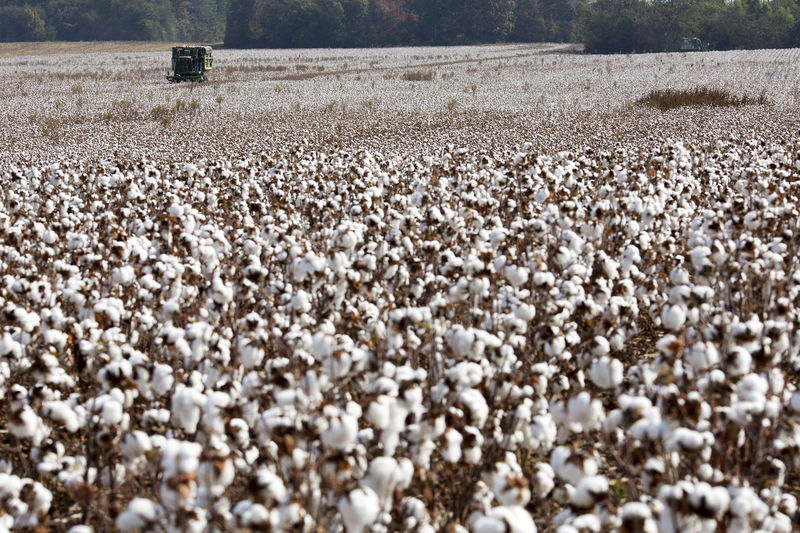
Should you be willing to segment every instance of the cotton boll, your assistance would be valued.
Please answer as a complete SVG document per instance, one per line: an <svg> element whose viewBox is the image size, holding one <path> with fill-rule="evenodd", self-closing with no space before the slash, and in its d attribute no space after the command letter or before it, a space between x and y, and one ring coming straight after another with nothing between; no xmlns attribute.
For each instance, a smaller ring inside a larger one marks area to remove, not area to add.
<svg viewBox="0 0 800 533"><path fill-rule="evenodd" d="M551 272L541 271L537 271L533 277L533 283L538 287L551 287L555 285L556 280L555 275Z"/></svg>
<svg viewBox="0 0 800 533"><path fill-rule="evenodd" d="M42 333L42 339L44 343L54 346L57 350L61 351L64 350L68 340L68 335L62 331L55 329L48 329Z"/></svg>
<svg viewBox="0 0 800 533"><path fill-rule="evenodd" d="M536 533L537 529L529 513L524 507L518 506L502 506L492 508L487 515L477 519L471 529L473 533Z"/></svg>
<svg viewBox="0 0 800 533"><path fill-rule="evenodd" d="M689 504L692 509L702 516L715 516L720 517L722 514L727 512L730 504L730 495L727 489L721 486L711 487L708 483L702 482L696 484L689 496Z"/></svg>
<svg viewBox="0 0 800 533"><path fill-rule="evenodd" d="M66 402L60 401L52 401L43 403L42 412L44 416L61 425L70 433L75 433L82 425L83 421L76 412Z"/></svg>
<svg viewBox="0 0 800 533"><path fill-rule="evenodd" d="M346 533L360 533L377 519L380 512L380 505L379 498L373 490L367 487L362 487L354 489L340 498L337 504L337 508L341 514Z"/></svg>
<svg viewBox="0 0 800 533"><path fill-rule="evenodd" d="M328 427L322 432L321 437L323 443L328 447L335 450L350 451L355 445L358 432L358 423L356 418L345 413L337 413L334 409L325 414L328 416Z"/></svg>
<svg viewBox="0 0 800 533"><path fill-rule="evenodd" d="M535 494L538 498L543 499L552 491L555 486L555 482L554 480L555 474L552 467L546 463L538 463L535 468L532 481L532 487Z"/></svg>
<svg viewBox="0 0 800 533"><path fill-rule="evenodd" d="M217 304L222 305L229 303L233 300L234 294L233 287L227 284L219 277L215 277L212 281L212 298Z"/></svg>
<svg viewBox="0 0 800 533"><path fill-rule="evenodd" d="M715 366L719 363L719 354L716 347L712 343L704 342L700 342L692 345L690 349L685 352L685 361L696 371L703 371Z"/></svg>
<svg viewBox="0 0 800 533"><path fill-rule="evenodd" d="M0 357L4 357L11 356L8 358L15 360L20 359L22 354L22 346L6 331L0 338Z"/></svg>
<svg viewBox="0 0 800 533"><path fill-rule="evenodd" d="M118 515L115 524L117 529L124 532L137 532L149 529L158 523L163 515L163 511L161 507L152 501L144 498L134 498L128 505L127 509Z"/></svg>
<svg viewBox="0 0 800 533"><path fill-rule="evenodd" d="M666 441L665 446L668 451L691 452L700 450L707 445L709 440L713 443L714 437L709 433L703 433L680 427L675 429Z"/></svg>
<svg viewBox="0 0 800 533"><path fill-rule="evenodd" d="M591 457L578 454L574 454L565 446L559 446L552 451L551 455L550 464L556 475L576 487L584 477L597 475L597 462Z"/></svg>
<svg viewBox="0 0 800 533"><path fill-rule="evenodd" d="M191 473L196 471L199 464L199 457L202 451L202 446L198 443L173 439L167 439L161 449L161 467L167 476L176 473Z"/></svg>
<svg viewBox="0 0 800 533"><path fill-rule="evenodd" d="M332 356L336 346L336 338L331 334L325 331L321 331L316 333L312 339L312 344L310 350L311 353L317 360L322 361Z"/></svg>
<svg viewBox="0 0 800 533"><path fill-rule="evenodd" d="M593 340L591 350L592 354L599 357L607 355L610 351L610 346L609 342L605 337L601 336L595 336Z"/></svg>
<svg viewBox="0 0 800 533"><path fill-rule="evenodd" d="M8 428L12 435L20 439L29 440L36 446L40 445L49 432L41 419L28 405L11 413L8 419Z"/></svg>
<svg viewBox="0 0 800 533"><path fill-rule="evenodd" d="M174 393L171 400L171 411L173 423L178 427L182 428L185 432L191 434L195 432L201 416L201 406L205 404L206 397L196 389L179 384Z"/></svg>
<svg viewBox="0 0 800 533"><path fill-rule="evenodd" d="M271 470L266 467L261 467L256 471L252 485L257 494L269 505L285 501L288 493L282 480Z"/></svg>
<svg viewBox="0 0 800 533"><path fill-rule="evenodd" d="M468 409L470 417L471 424L479 428L483 427L489 413L489 407L482 393L475 389L466 389L459 392L457 399Z"/></svg>
<svg viewBox="0 0 800 533"><path fill-rule="evenodd" d="M769 389L768 381L758 374L751 373L740 379L736 386L737 394L741 400L752 402L759 404L763 404L765 400L765 396Z"/></svg>
<svg viewBox="0 0 800 533"><path fill-rule="evenodd" d="M408 459L402 459L399 461L390 457L377 457L370 462L367 474L363 482L364 486L371 488L382 502L384 511L392 508L392 498L395 491L407 488L412 479L414 470L413 465Z"/></svg>
<svg viewBox="0 0 800 533"><path fill-rule="evenodd" d="M152 445L149 436L143 431L136 430L125 435L122 440L120 447L120 451L123 457L129 460L137 459L152 449Z"/></svg>
<svg viewBox="0 0 800 533"><path fill-rule="evenodd" d="M485 439L479 430L473 426L466 426L464 430L465 437L463 447L464 460L469 464L475 465L480 463L483 454L482 449Z"/></svg>
<svg viewBox="0 0 800 533"><path fill-rule="evenodd" d="M603 530L600 519L595 514L584 514L576 517L571 520L569 525L575 529L575 531L583 533L599 533ZM556 533L560 533L560 529Z"/></svg>
<svg viewBox="0 0 800 533"><path fill-rule="evenodd" d="M578 432L599 428L604 417L604 413L602 403L597 399L592 399L588 392L582 392L569 399L567 406L569 423L572 430Z"/></svg>
<svg viewBox="0 0 800 533"><path fill-rule="evenodd" d="M525 284L528 280L529 272L527 268L510 265L505 267L504 272L506 279L515 287L519 287Z"/></svg>
<svg viewBox="0 0 800 533"><path fill-rule="evenodd" d="M679 304L674 305L665 305L661 314L661 322L663 327L669 330L676 331L680 330L683 326L686 320L686 310Z"/></svg>
<svg viewBox="0 0 800 533"><path fill-rule="evenodd" d="M536 315L536 308L533 306L525 303L521 303L515 307L513 312L515 317L521 320L530 321L534 319Z"/></svg>
<svg viewBox="0 0 800 533"><path fill-rule="evenodd" d="M152 391L157 397L166 394L172 387L174 380L172 373L172 367L165 364L155 364L153 368L150 387Z"/></svg>
<svg viewBox="0 0 800 533"><path fill-rule="evenodd" d="M534 195L534 199L539 203L544 203L547 199L549 197L550 193L547 187L544 186L537 189Z"/></svg>
<svg viewBox="0 0 800 533"><path fill-rule="evenodd" d="M530 500L531 495L528 480L521 476L517 476L509 474L497 478L492 488L496 500L502 505L507 506L525 506Z"/></svg>
<svg viewBox="0 0 800 533"><path fill-rule="evenodd" d="M623 365L619 360L605 356L598 359L594 360L590 368L589 373L591 379L594 384L601 388L607 389L619 387L623 380Z"/></svg>
<svg viewBox="0 0 800 533"><path fill-rule="evenodd" d="M459 326L448 332L446 338L448 346L458 355L462 356L466 356L470 354L472 350L472 347L476 339L474 330L467 330Z"/></svg>
<svg viewBox="0 0 800 533"><path fill-rule="evenodd" d="M366 416L366 420L380 429L388 428L391 422L391 414L393 404L396 404L396 399L385 395L379 395L375 400L371 402L367 408Z"/></svg>
<svg viewBox="0 0 800 533"><path fill-rule="evenodd" d="M240 360L244 368L247 369L259 368L262 364L266 354L264 350L259 346L243 340L239 347Z"/></svg>
<svg viewBox="0 0 800 533"><path fill-rule="evenodd" d="M573 507L581 509L588 509L606 498L609 490L608 480L603 475L598 476L591 476L583 478L576 487L571 499Z"/></svg>
<svg viewBox="0 0 800 533"><path fill-rule="evenodd" d="M751 371L752 357L749 351L741 347L733 347L728 353L725 360L726 366L726 373L733 377L747 374Z"/></svg>
<svg viewBox="0 0 800 533"><path fill-rule="evenodd" d="M308 313L311 309L311 298L309 294L305 291L299 290L292 298L290 305L291 309L298 313Z"/></svg>
<svg viewBox="0 0 800 533"><path fill-rule="evenodd" d="M307 516L302 506L296 502L282 504L277 508L272 510L270 514L270 521L273 531L302 531L307 524L305 520Z"/></svg>
<svg viewBox="0 0 800 533"><path fill-rule="evenodd" d="M638 502L629 502L624 504L622 511L622 526L626 532L658 533L657 523L653 520L651 510L646 504Z"/></svg>
<svg viewBox="0 0 800 533"><path fill-rule="evenodd" d="M115 398L110 395L104 397L100 407L99 417L101 422L107 425L116 425L122 422L124 413L122 404Z"/></svg>
<svg viewBox="0 0 800 533"><path fill-rule="evenodd" d="M264 505L247 500L243 500L236 504L233 509L234 522L241 528L247 528L247 530L266 531L272 529L272 524L270 512Z"/></svg>
<svg viewBox="0 0 800 533"><path fill-rule="evenodd" d="M530 435L531 439L529 443L533 449L550 450L557 437L557 426L551 414L547 412L541 415L537 415L532 418L532 422L530 426Z"/></svg>
<svg viewBox="0 0 800 533"><path fill-rule="evenodd" d="M448 428L445 432L443 437L445 442L444 443L444 448L439 450L444 460L451 463L455 463L459 461L462 455L462 450L461 445L464 437L454 428Z"/></svg>
<svg viewBox="0 0 800 533"><path fill-rule="evenodd" d="M197 471L197 479L199 484L202 488L207 502L212 500L207 495L211 495L215 498L222 496L228 486L234 481L236 473L233 461L228 458L224 457L213 460L208 460L201 463ZM198 500L204 500L199 497Z"/></svg>
<svg viewBox="0 0 800 533"><path fill-rule="evenodd" d="M114 285L126 286L131 284L135 278L135 271L131 265L125 265L120 267L116 268L112 271L111 279L111 283Z"/></svg>

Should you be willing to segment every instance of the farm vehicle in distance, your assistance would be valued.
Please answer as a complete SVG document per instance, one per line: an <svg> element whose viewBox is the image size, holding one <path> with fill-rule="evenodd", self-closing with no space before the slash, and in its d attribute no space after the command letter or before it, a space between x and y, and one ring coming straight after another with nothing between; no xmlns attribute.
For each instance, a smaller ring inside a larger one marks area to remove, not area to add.
<svg viewBox="0 0 800 533"><path fill-rule="evenodd" d="M704 42L698 37L690 38L685 37L681 39L680 48L680 52L692 52L707 51L711 48L708 43Z"/></svg>
<svg viewBox="0 0 800 533"><path fill-rule="evenodd" d="M187 81L192 82L205 82L207 79L207 72L213 69L212 47L208 46L177 46L172 48L172 74L167 76L167 80L174 83Z"/></svg>

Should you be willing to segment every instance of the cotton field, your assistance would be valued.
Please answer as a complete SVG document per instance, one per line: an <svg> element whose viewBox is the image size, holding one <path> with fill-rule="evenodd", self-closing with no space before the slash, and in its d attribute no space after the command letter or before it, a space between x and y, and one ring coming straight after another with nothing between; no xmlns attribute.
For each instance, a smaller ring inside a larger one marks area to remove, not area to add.
<svg viewBox="0 0 800 533"><path fill-rule="evenodd" d="M107 160L116 157L184 161L255 154L306 141L317 147L417 155L437 154L448 144L472 150L506 150L529 142L535 151L551 153L624 144L651 147L663 138L697 143L756 138L781 143L800 130L800 50L774 50L602 56L572 54L568 45L542 44L350 50L214 50L215 65L208 84L176 86L165 82L170 63L169 47L163 52L106 53L0 57L1 95L4 105L0 107L0 159L49 162L68 157ZM752 97L765 96L770 105L741 108L700 108L687 112L663 113L634 103L650 90L711 85Z"/></svg>
<svg viewBox="0 0 800 533"><path fill-rule="evenodd" d="M51 55L0 60L0 70L9 75L0 171L0 531L225 531L525 533L787 532L800 529L800 253L800 142L790 81L774 81L797 70L793 50L611 57L562 54L556 45L359 51L220 51L218 80L199 87L168 86L157 68L158 54L76 54L70 70ZM645 74L658 72L665 86L687 86L686 73L724 73L730 88L768 97L769 105L659 112L629 103L657 83ZM403 71L441 62L431 80L402 79ZM536 111L508 88L517 82L544 100ZM481 80L450 107L450 97L471 75ZM383 103L355 106L373 84ZM589 84L602 90L571 86L593 72ZM249 68L222 70L236 61Z"/></svg>

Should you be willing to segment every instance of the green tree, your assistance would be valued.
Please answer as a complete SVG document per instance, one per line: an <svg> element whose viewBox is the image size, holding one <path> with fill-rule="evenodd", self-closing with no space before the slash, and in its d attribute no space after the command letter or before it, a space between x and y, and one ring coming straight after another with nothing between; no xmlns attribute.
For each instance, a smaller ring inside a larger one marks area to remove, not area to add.
<svg viewBox="0 0 800 533"><path fill-rule="evenodd" d="M253 46L252 34L255 32L250 23L255 7L255 0L229 0L224 38L225 44L232 47L241 48Z"/></svg>
<svg viewBox="0 0 800 533"><path fill-rule="evenodd" d="M251 21L248 28L249 40L252 45L263 47L327 47L336 45L342 33L344 18L344 8L339 0L254 0Z"/></svg>
<svg viewBox="0 0 800 533"><path fill-rule="evenodd" d="M87 40L98 39L98 29L105 24L91 0L53 0L48 4L47 9L49 16L49 23L54 29L56 39L66 41Z"/></svg>
<svg viewBox="0 0 800 533"><path fill-rule="evenodd" d="M538 0L517 0L514 15L514 26L509 38L514 41L523 42L535 42L547 40L546 36L546 21L541 4Z"/></svg>
<svg viewBox="0 0 800 533"><path fill-rule="evenodd" d="M8 42L21 41L33 41L44 40L52 38L52 32L48 31L40 9L35 7L27 7L12 5L0 7L0 41Z"/></svg>

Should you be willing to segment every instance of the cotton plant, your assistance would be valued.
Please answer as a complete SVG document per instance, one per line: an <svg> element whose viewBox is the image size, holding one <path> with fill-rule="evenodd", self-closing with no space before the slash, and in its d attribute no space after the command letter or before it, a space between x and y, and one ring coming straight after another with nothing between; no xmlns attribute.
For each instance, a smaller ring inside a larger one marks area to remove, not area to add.
<svg viewBox="0 0 800 533"><path fill-rule="evenodd" d="M306 142L253 155L175 163L80 160L5 170L1 199L0 372L8 430L2 446L13 455L0 466L10 491L0 520L5 528L78 526L47 498L97 494L97 507L81 506L87 527L98 520L113 499L118 530L177 529L392 531L522 531L791 530L799 516L792 493L800 402L795 301L800 287L791 228L797 218L792 144L733 141L693 145L669 141L644 149L627 146L545 154L529 146L479 152L452 147L415 159L369 151L318 150Z"/></svg>

